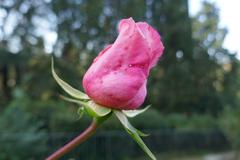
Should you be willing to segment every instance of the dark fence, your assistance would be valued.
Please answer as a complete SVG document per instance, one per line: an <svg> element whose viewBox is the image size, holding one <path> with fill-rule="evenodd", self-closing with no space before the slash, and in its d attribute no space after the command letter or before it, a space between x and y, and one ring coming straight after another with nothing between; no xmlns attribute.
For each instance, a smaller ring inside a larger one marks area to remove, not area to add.
<svg viewBox="0 0 240 160"><path fill-rule="evenodd" d="M152 134L149 137L143 138L146 143L154 153L159 153L171 151L185 152L206 151L222 151L230 148L230 145L223 134L218 130L187 130L183 131L167 130L145 131ZM14 160L28 159L35 160L42 159L78 135L75 133L56 133L39 135L31 133L0 133L0 160L5 159L16 159ZM139 157L144 156L143 152L137 145L128 135L125 131L100 131L84 143L66 155L63 159L98 160L129 160L134 158L132 157Z"/></svg>
<svg viewBox="0 0 240 160"><path fill-rule="evenodd" d="M158 153L172 151L184 151L188 152L203 151L222 151L230 148L230 144L222 133L218 130L192 131L182 131L166 130L162 131L146 131L152 135L143 139L153 152ZM124 132L117 131L111 131L107 132L102 132L97 134L89 140L82 145L77 148L66 156L65 159L71 158L89 160L122 160L128 157L137 157L144 156L144 154L134 141ZM75 134L55 134L51 134L50 148L49 153L52 152L77 135Z"/></svg>

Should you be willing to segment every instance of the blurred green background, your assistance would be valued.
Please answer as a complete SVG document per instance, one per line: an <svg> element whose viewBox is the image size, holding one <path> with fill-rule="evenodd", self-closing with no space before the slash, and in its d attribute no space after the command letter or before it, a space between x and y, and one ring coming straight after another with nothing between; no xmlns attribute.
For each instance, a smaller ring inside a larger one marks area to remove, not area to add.
<svg viewBox="0 0 240 160"><path fill-rule="evenodd" d="M90 123L90 119L85 115L80 120L77 113L78 106L64 102L59 98L59 94L65 94L51 77L50 66L51 55L55 57L57 73L65 80L77 88L82 90L81 79L94 58L102 49L106 45L113 42L117 36L116 27L120 19L132 17L137 21L146 21L160 32L165 48L164 54L158 64L151 72L148 84L148 95L144 105L153 104L150 110L132 120L133 126L152 134L144 139L149 148L162 159L200 160L206 154L232 152L237 155L240 145L239 62L235 54L223 47L223 42L228 29L219 27L219 10L214 4L203 0L201 10L194 16L189 16L189 8L187 0L50 0L0 0L0 160L34 160L43 159L82 131ZM115 117L105 123L91 139L66 155L63 159L110 160L139 160L146 159L145 155L135 143L124 131Z"/></svg>

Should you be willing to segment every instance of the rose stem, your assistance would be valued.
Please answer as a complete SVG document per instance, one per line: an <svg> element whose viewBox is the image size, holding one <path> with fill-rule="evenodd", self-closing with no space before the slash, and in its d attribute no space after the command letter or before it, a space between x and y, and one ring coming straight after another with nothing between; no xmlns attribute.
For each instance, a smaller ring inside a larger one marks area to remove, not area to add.
<svg viewBox="0 0 240 160"><path fill-rule="evenodd" d="M98 126L97 120L95 119L94 118L91 124L87 129L74 139L56 151L51 155L47 158L45 159L48 160L56 160L60 158L67 153L86 140L95 132Z"/></svg>

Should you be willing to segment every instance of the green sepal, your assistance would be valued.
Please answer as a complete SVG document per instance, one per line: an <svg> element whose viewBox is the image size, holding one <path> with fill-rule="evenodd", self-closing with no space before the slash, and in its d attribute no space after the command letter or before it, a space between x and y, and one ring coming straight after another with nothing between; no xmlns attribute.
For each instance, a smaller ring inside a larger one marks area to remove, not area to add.
<svg viewBox="0 0 240 160"><path fill-rule="evenodd" d="M79 115L78 119L82 118L83 114L84 116L84 111L85 111L84 107L80 106L77 111L78 117Z"/></svg>
<svg viewBox="0 0 240 160"><path fill-rule="evenodd" d="M145 133L135 128L137 132L139 135L139 136L144 137L146 137L150 135L151 134Z"/></svg>
<svg viewBox="0 0 240 160"><path fill-rule="evenodd" d="M140 114L145 112L145 111L151 107L151 105L148 105L148 106L142 109L134 110L122 110L122 111L127 117L132 118Z"/></svg>
<svg viewBox="0 0 240 160"><path fill-rule="evenodd" d="M107 120L112 114L112 112L111 112L105 116L101 117L96 117L96 120L98 124L100 124Z"/></svg>
<svg viewBox="0 0 240 160"><path fill-rule="evenodd" d="M149 134L145 133L144 133L141 131L132 126L129 122L126 116L124 115L123 114L124 118L125 116L124 121L126 121L125 125L126 124L129 126L127 127L129 130L133 130L137 132L139 136L144 137L149 136ZM122 113L125 114L121 111L117 111L120 112L122 115Z"/></svg>
<svg viewBox="0 0 240 160"><path fill-rule="evenodd" d="M112 110L109 108L107 108L101 105L95 103L95 102L91 100L85 103L88 105L85 106L87 111L89 114L94 116L95 117L103 117L109 114Z"/></svg>
<svg viewBox="0 0 240 160"><path fill-rule="evenodd" d="M56 73L54 69L54 61L52 57L51 62L51 66L52 74L57 83L61 86L61 88L65 91L70 95L75 98L79 99L88 100L90 99L87 95L80 91L74 88L60 78Z"/></svg>
<svg viewBox="0 0 240 160"><path fill-rule="evenodd" d="M126 130L129 135L134 139L143 150L152 160L156 160L156 157L154 155L150 150L145 144L141 138L139 134L139 131L132 126L129 122L126 116L123 112L116 110L113 111L114 113L120 121Z"/></svg>
<svg viewBox="0 0 240 160"><path fill-rule="evenodd" d="M91 100L87 101L88 102L75 99L70 98L63 96L60 97L67 101L71 102L76 103L83 106L84 108L90 116L98 118L99 117L103 117L109 114L112 110L103 106L99 105L95 103Z"/></svg>

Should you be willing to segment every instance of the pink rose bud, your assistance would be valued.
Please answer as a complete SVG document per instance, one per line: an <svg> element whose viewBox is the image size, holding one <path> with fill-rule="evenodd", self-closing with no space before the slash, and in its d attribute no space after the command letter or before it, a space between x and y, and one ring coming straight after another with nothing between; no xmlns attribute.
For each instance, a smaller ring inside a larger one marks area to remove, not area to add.
<svg viewBox="0 0 240 160"><path fill-rule="evenodd" d="M150 70L157 62L163 53L164 47L162 43L158 32L145 22L136 22L131 18L121 20L118 27L119 34L116 40L113 44L109 45L102 51L98 55L84 76L83 81L83 87L88 96L94 101L99 104L111 108L129 110L138 108L143 103L147 93L146 89L147 79Z"/></svg>

